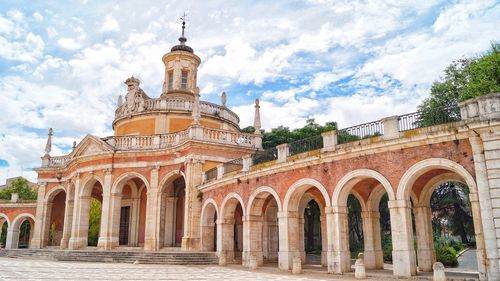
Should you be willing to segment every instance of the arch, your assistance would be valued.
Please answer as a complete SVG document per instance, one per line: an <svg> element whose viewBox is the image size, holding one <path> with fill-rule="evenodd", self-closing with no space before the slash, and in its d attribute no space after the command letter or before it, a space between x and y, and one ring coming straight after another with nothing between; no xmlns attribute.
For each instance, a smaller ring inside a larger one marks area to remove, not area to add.
<svg viewBox="0 0 500 281"><path fill-rule="evenodd" d="M98 176L94 175L90 175L82 181L83 183L81 186L83 187L80 192L79 196L82 197L90 197L94 186L96 183L97 181L103 188L103 182Z"/></svg>
<svg viewBox="0 0 500 281"><path fill-rule="evenodd" d="M442 184L451 181L456 182L460 182L466 184L461 176L460 176L455 173L446 173L437 176L433 178L425 184L421 192L417 202L415 202L414 206L424 206L428 205L432 196L434 190Z"/></svg>
<svg viewBox="0 0 500 281"><path fill-rule="evenodd" d="M216 251L217 247L217 227L216 220L219 216L218 209L216 203L212 198L209 198L204 202L201 213L200 228L200 232L201 250L206 251Z"/></svg>
<svg viewBox="0 0 500 281"><path fill-rule="evenodd" d="M241 204L243 215L243 217L246 217L246 210L243 199L241 197L238 193L234 192L231 192L225 197L221 205L221 212L220 210L221 217L223 217L227 215L226 212L227 212L226 208L232 207L230 208L235 209L237 204L233 204L226 206L226 204L228 204L231 199L235 199ZM235 210L231 210L231 214L233 211Z"/></svg>
<svg viewBox="0 0 500 281"><path fill-rule="evenodd" d="M201 211L201 215L202 221L204 216L205 210L209 204L212 204L215 210L215 213L218 218L219 216L219 211L216 203L214 199L213 198L210 198L206 199L202 207Z"/></svg>
<svg viewBox="0 0 500 281"><path fill-rule="evenodd" d="M258 198L257 196L261 194L262 193L268 193L272 196L273 196L276 202L278 207L278 211L282 211L282 205L281 200L277 192L272 188L268 186L262 186L253 191L249 198L247 206L247 212L246 212L249 216L251 213L252 207L254 200Z"/></svg>
<svg viewBox="0 0 500 281"><path fill-rule="evenodd" d="M185 175L182 171L178 170L175 170L170 172L166 175L165 175L159 183L158 187L160 188L160 193L164 192L164 188L167 184L168 183L178 178L178 176L182 176L186 181L186 177Z"/></svg>
<svg viewBox="0 0 500 281"><path fill-rule="evenodd" d="M51 189L45 196L45 203L48 203L54 199L54 197L58 195L60 193L58 192L64 191L67 195L66 189L64 188L65 187L60 185Z"/></svg>
<svg viewBox="0 0 500 281"><path fill-rule="evenodd" d="M133 178L137 178L141 179L148 190L149 190L149 183L146 178L142 174L135 172L128 172L121 174L114 182L111 191L112 194L121 193L124 185L127 181L133 179Z"/></svg>
<svg viewBox="0 0 500 281"><path fill-rule="evenodd" d="M297 181L291 185L287 192L285 196L283 207L283 211L288 212L290 207L290 202L295 199L296 201L300 201L300 198L304 192L306 192L310 187L314 187L318 189L321 193L325 202L325 206L327 207L331 206L330 202L330 198L326 189L320 182L314 179L310 178L305 178ZM292 196L296 195L297 192L300 196L297 198L293 198ZM297 207L299 202L296 202Z"/></svg>
<svg viewBox="0 0 500 281"><path fill-rule="evenodd" d="M334 191L332 198L332 206L340 206L341 202L346 202L348 196L355 184L363 179L370 178L376 179L382 186L388 194L389 200L393 200L395 197L393 189L390 183L383 175L376 171L369 169L359 169L350 172L343 176L336 185Z"/></svg>
<svg viewBox="0 0 500 281"><path fill-rule="evenodd" d="M32 214L28 213L21 213L13 220L12 225L13 229L20 227L20 225L24 220L25 219L30 218L33 220L33 224L35 222L35 218Z"/></svg>
<svg viewBox="0 0 500 281"><path fill-rule="evenodd" d="M430 158L419 162L410 167L404 174L401 179L399 183L396 195L396 200L405 200L411 196L411 192L413 187L413 183L424 173L434 169L443 169L451 171L459 175L468 186L471 193L477 193L477 189L476 184L474 178L470 174L464 167L457 163L453 161L447 159L441 158Z"/></svg>
<svg viewBox="0 0 500 281"><path fill-rule="evenodd" d="M10 227L10 223L11 225L9 218L6 214L0 212L0 218L4 218L5 220L6 223L7 221L7 226Z"/></svg>
<svg viewBox="0 0 500 281"><path fill-rule="evenodd" d="M359 203L361 207L361 211L365 211L367 208L367 204L362 197L357 191L353 190L351 190L351 194L356 198Z"/></svg>

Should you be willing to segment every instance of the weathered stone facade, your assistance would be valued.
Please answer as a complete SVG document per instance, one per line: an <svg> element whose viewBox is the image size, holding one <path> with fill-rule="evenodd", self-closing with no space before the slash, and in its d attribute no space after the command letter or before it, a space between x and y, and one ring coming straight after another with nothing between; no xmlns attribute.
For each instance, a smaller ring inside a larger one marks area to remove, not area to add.
<svg viewBox="0 0 500 281"><path fill-rule="evenodd" d="M304 208L313 199L321 210L321 263L329 272L339 274L351 271L351 254L349 250L347 196L352 193L361 204L364 236L364 264L368 270L383 268L379 215L379 203L383 195L388 194L393 248L394 276L408 276L417 275L417 264L420 271L431 271L435 260L432 236L430 196L439 184L448 181L464 182L469 187L477 246L478 264L481 279L500 280L500 94L486 95L461 105L462 120L421 128L403 128L400 121L403 117L393 116L377 121L380 135L345 143L338 144L339 131L323 133L322 147L292 155L293 144L280 145L273 160L253 165L251 156L261 149L261 135L239 133L238 116L225 107L226 94L220 106L200 101L196 80L196 72L201 60L182 43L163 57L165 68L165 82L160 98L150 98L140 89L138 80L132 77L126 81L128 91L125 103L120 97L113 127L116 135L104 138L88 135L66 156L50 157L51 134L38 173L38 200L36 204L14 205L0 204L0 225L6 220L9 231L7 247L15 249L20 220L31 219L34 225L30 248L42 248L50 245L71 249L88 247L89 210L91 198L97 199L103 207L97 248L105 250L123 247L136 247L151 251L177 246L184 250L217 251L223 264L241 259L242 263L253 268L268 261L277 261L280 269L293 270L294 260L305 263L304 234ZM415 217L418 253L414 248L411 211ZM257 100L254 126L260 128L259 104Z"/></svg>

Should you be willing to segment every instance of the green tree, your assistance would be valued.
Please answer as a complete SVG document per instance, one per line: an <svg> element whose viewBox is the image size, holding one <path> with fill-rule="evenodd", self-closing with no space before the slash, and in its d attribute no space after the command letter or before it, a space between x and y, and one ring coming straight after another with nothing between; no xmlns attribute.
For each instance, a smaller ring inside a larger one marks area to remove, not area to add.
<svg viewBox="0 0 500 281"><path fill-rule="evenodd" d="M314 119L308 119L305 126L292 130L289 129L289 127L281 126L274 128L269 132L263 132L262 144L264 149L271 148L275 147L280 144L287 143L311 137L317 136L324 132L337 129L337 122L328 122L323 125L318 124Z"/></svg>
<svg viewBox="0 0 500 281"><path fill-rule="evenodd" d="M356 197L350 194L347 200L348 216L349 238L349 245L352 258L356 258L359 252L362 252L364 248L363 233L362 229L363 229L361 214L361 206L359 202Z"/></svg>
<svg viewBox="0 0 500 281"><path fill-rule="evenodd" d="M97 244L99 236L100 227L101 215L101 205L100 201L94 198L91 198L90 203L89 219L88 240L88 246L97 246Z"/></svg>
<svg viewBox="0 0 500 281"><path fill-rule="evenodd" d="M497 43L492 43L491 49L481 56L473 58L463 58L453 61L444 71L444 77L434 82L431 87L430 96L418 107L422 114L418 125L422 127L452 121L460 120L460 114L458 106L459 102L475 97L496 92L500 92L500 45Z"/></svg>
<svg viewBox="0 0 500 281"><path fill-rule="evenodd" d="M5 247L6 243L7 234L7 230L8 226L7 221L6 223L5 221L1 227L0 245L0 247Z"/></svg>
<svg viewBox="0 0 500 281"><path fill-rule="evenodd" d="M26 200L36 200L37 198L37 191L32 188L29 181L21 177L18 177L11 182L9 186L8 186L4 189L0 191L0 199L10 200L11 198L11 194L13 193L17 193L19 197L19 199Z"/></svg>

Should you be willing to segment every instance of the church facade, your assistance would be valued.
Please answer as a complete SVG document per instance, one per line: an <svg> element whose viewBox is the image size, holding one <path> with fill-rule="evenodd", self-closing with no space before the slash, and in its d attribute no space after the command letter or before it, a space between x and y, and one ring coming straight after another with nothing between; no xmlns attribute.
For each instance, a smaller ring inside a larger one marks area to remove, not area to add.
<svg viewBox="0 0 500 281"><path fill-rule="evenodd" d="M352 193L361 204L362 214L364 261L368 269L383 269L379 205L383 196L388 196L393 252L394 276L413 276L419 271L431 271L436 260L432 237L430 196L439 184L451 181L464 183L469 187L480 278L486 280L500 280L500 125L500 94L491 94L461 104L461 113L455 120L445 120L440 124L426 127L420 126L418 113L389 117L365 124L325 133L321 136L263 151L260 131L260 116L258 99L255 105L254 133L240 133L238 116L226 107L226 95L222 95L220 105L201 101L197 80L197 69L201 61L183 37L162 59L165 67L163 88L159 98L151 98L141 89L139 80L133 77L126 80L127 94L119 97L113 125L114 135L104 138L88 135L67 155L51 157L51 130L38 175L38 199L36 203L0 204L0 222L8 225L7 248L18 247L20 225L24 220L32 224L29 247L36 249L53 246L73 250L88 248L91 201L96 200L101 204L101 218L97 246L98 250L135 249L155 251L177 247L184 251L216 251L221 265L237 261L252 267L274 262L283 270L292 270L296 263L306 263L305 210L313 200L320 210L319 229L314 243L320 245L319 262L328 272L340 274L351 270L351 254L349 249L347 197ZM349 140L346 135L357 137ZM413 230L412 213L415 219Z"/></svg>

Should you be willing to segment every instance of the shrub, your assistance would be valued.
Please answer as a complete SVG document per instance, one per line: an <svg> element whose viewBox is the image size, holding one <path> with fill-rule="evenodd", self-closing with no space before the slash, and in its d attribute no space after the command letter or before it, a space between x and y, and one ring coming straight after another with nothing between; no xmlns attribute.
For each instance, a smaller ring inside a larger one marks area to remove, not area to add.
<svg viewBox="0 0 500 281"><path fill-rule="evenodd" d="M443 265L451 267L454 267L458 265L458 260L456 256L457 252L453 246L451 241L448 241L442 238L437 238L439 239L436 239L434 244L436 256L437 261L443 263Z"/></svg>

